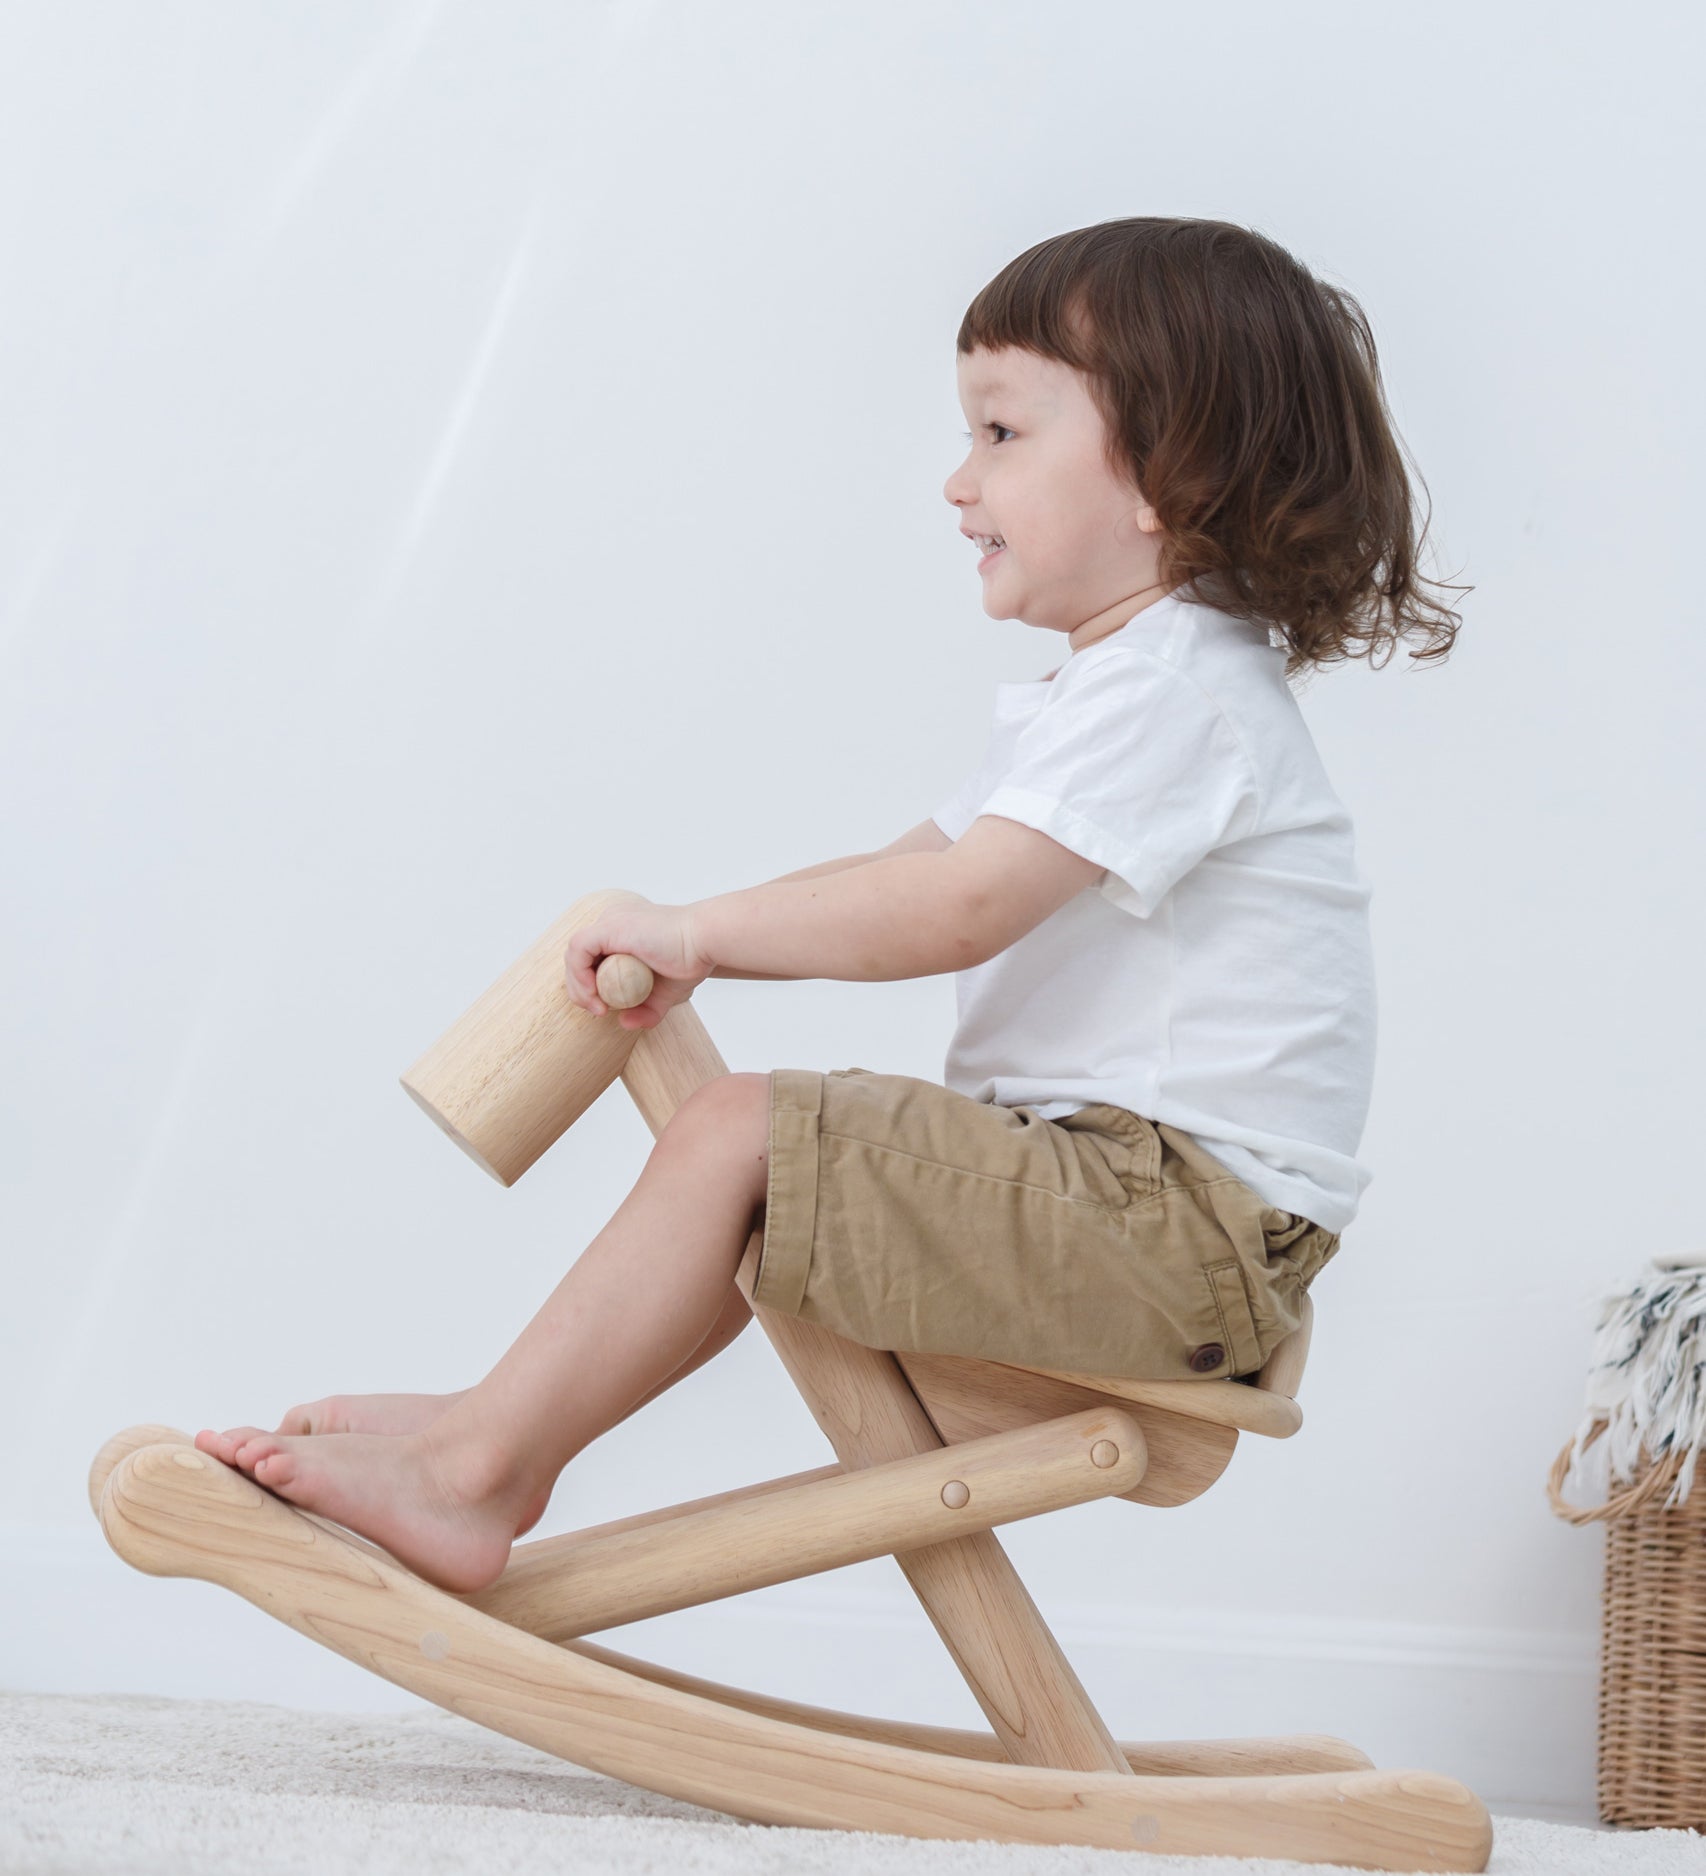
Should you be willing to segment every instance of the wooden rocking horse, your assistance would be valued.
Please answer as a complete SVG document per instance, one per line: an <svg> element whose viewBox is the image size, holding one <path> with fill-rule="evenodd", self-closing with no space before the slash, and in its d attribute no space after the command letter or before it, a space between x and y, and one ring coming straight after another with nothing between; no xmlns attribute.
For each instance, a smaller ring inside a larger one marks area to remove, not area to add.
<svg viewBox="0 0 1706 1876"><path fill-rule="evenodd" d="M449 1710L582 1766L753 1822L1174 1854L1285 1858L1391 1871L1485 1871L1493 1838L1488 1810L1461 1782L1421 1770L1378 1770L1361 1750L1326 1734L1127 1743L1112 1738L991 1530L993 1526L1104 1496L1162 1508L1191 1501L1223 1474L1240 1433L1292 1436L1313 1312L1305 1292L1303 1321L1250 1381L1120 1379L862 1346L805 1320L757 1307L754 1313L835 1451L837 1464L515 1547L501 1579L465 1596L427 1584L374 1544L277 1496L167 1426L137 1425L109 1440L92 1463L90 1498L112 1549L142 1572L217 1582L365 1668ZM610 1014L594 1018L568 1000L561 965L569 934L622 892L585 895L403 1077L404 1088L490 1173L508 1187L619 1075L655 1136L694 1088L728 1070L689 1003L650 1030L623 1030L612 1013L645 1001L652 976L636 959L607 957L596 982ZM593 1632L886 1554L893 1554L990 1722L989 1733L851 1715L681 1674L580 1638ZM749 1304L763 1230L757 1230L736 1276Z"/></svg>

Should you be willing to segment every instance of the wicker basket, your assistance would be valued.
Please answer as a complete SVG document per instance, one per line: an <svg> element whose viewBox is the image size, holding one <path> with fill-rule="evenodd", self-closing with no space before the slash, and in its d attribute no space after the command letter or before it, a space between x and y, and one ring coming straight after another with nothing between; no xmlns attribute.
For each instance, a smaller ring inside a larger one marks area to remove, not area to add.
<svg viewBox="0 0 1706 1876"><path fill-rule="evenodd" d="M1574 1437L1558 1455L1547 1482L1553 1512L1575 1525L1604 1520L1606 1531L1603 1649L1599 1685L1597 1800L1602 1822L1643 1827L1706 1829L1706 1470L1681 1504L1667 1508L1661 1501L1681 1468L1682 1454L1672 1453L1655 1466L1642 1446L1640 1469L1630 1483L1597 1508L1572 1507L1561 1496L1575 1446ZM1585 1453L1610 1423L1596 1419L1580 1450Z"/></svg>

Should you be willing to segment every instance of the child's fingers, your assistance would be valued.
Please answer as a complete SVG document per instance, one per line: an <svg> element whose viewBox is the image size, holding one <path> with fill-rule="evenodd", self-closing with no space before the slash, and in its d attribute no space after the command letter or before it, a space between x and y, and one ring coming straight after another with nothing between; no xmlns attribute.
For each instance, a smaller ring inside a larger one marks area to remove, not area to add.
<svg viewBox="0 0 1706 1876"><path fill-rule="evenodd" d="M595 1015L603 1013L602 1005L597 996L595 971L592 962L593 953L578 935L570 943L565 955L565 981L571 1000Z"/></svg>

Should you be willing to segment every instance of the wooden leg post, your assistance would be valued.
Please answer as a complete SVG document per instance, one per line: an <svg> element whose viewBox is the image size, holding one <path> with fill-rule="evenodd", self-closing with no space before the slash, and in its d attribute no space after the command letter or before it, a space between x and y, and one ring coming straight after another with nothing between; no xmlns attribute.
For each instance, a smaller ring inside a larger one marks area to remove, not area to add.
<svg viewBox="0 0 1706 1876"><path fill-rule="evenodd" d="M1128 1761L1096 1710L993 1533L985 1531L896 1554L899 1564L1011 1760L1019 1764L1132 1774ZM813 1323L754 1305L754 1313L845 1468L853 1470L936 1450L944 1445L892 1354L850 1342ZM698 1085L729 1071L690 1004L682 1004L636 1042L621 1076L655 1137ZM736 1279L749 1304L761 1234L755 1233Z"/></svg>

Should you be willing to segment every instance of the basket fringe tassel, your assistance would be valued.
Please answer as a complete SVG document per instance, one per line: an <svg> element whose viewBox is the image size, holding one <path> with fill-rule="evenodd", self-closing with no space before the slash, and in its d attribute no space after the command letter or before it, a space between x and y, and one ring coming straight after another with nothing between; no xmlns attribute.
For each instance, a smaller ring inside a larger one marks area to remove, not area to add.
<svg viewBox="0 0 1706 1876"><path fill-rule="evenodd" d="M1621 1485L1633 1481L1643 1464L1642 1449L1655 1467L1680 1454L1680 1469L1665 1504L1672 1507L1687 1501L1706 1433L1706 1252L1655 1258L1631 1289L1609 1295L1600 1303L1596 1338L1590 1358L1585 1414L1575 1436L1578 1460L1596 1423L1607 1422L1600 1445L1608 1479Z"/></svg>

